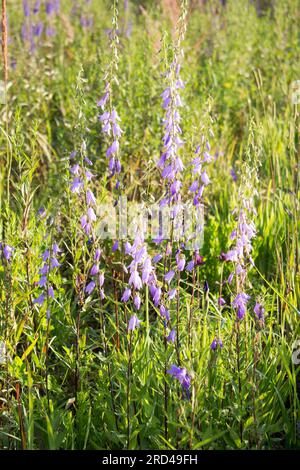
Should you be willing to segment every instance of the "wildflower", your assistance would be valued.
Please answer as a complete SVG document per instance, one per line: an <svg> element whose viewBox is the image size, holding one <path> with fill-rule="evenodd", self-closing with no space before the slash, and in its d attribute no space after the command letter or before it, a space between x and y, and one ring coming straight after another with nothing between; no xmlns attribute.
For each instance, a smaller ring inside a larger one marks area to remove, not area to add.
<svg viewBox="0 0 300 470"><path fill-rule="evenodd" d="M149 279L150 275L152 271L152 267L151 260L150 258L147 258L144 263L143 265L142 276L142 281L143 283L147 283Z"/></svg>
<svg viewBox="0 0 300 470"><path fill-rule="evenodd" d="M210 349L213 351L215 351L219 346L220 350L223 346L223 343L221 339L215 338L212 342L210 346Z"/></svg>
<svg viewBox="0 0 300 470"><path fill-rule="evenodd" d="M73 165L70 169L70 172L74 175L78 176L80 172L80 165L78 164Z"/></svg>
<svg viewBox="0 0 300 470"><path fill-rule="evenodd" d="M29 17L30 15L30 9L28 0L23 0L23 7L24 15L25 17Z"/></svg>
<svg viewBox="0 0 300 470"><path fill-rule="evenodd" d="M182 184L179 180L175 180L170 186L170 191L172 196L173 196L178 193Z"/></svg>
<svg viewBox="0 0 300 470"><path fill-rule="evenodd" d="M180 66L179 62L180 54L180 43L183 37L183 27L178 38L173 61L170 65L166 75L167 86L161 94L162 102L162 106L165 111L163 143L163 151L157 165L162 169L162 176L167 182L168 191L167 196L161 203L161 206L176 203L180 201L181 173L184 167L181 159L179 155L180 148L184 143L180 136L182 132L180 125L181 119L179 109L182 105L179 90L183 88L184 84L180 78ZM182 19L182 27L184 24L184 16Z"/></svg>
<svg viewBox="0 0 300 470"><path fill-rule="evenodd" d="M100 272L98 278L99 286L102 287L104 283L105 277L103 272Z"/></svg>
<svg viewBox="0 0 300 470"><path fill-rule="evenodd" d="M192 172L192 182L189 189L192 194L193 205L195 206L195 213L196 219L194 225L195 227L193 233L189 235L189 240L192 240L192 245L194 249L194 259L190 260L187 265L187 271L191 272L195 267L204 264L203 258L199 253L203 238L203 211L201 202L202 202L203 193L205 188L210 182L209 176L206 168L206 164L211 163L212 157L209 152L211 147L208 139L203 134L201 143L196 148L195 152L196 156L191 162ZM211 129L209 129L210 134L213 135Z"/></svg>
<svg viewBox="0 0 300 470"><path fill-rule="evenodd" d="M119 149L119 143L116 139L115 141L113 141L112 145L108 148L106 152L106 156L108 157L112 155L117 153Z"/></svg>
<svg viewBox="0 0 300 470"><path fill-rule="evenodd" d="M55 29L51 27L47 27L46 30L46 35L47 37L51 37L55 35L56 31Z"/></svg>
<svg viewBox="0 0 300 470"><path fill-rule="evenodd" d="M39 270L39 274L43 275L48 274L49 270L49 268L48 264L44 264L42 268Z"/></svg>
<svg viewBox="0 0 300 470"><path fill-rule="evenodd" d="M130 318L128 326L128 331L133 331L136 329L134 328L140 327L140 321L136 315L134 315Z"/></svg>
<svg viewBox="0 0 300 470"><path fill-rule="evenodd" d="M177 365L172 365L170 369L166 372L169 374L180 382L182 386L185 390L189 390L191 382L191 379L185 368L181 368L176 366Z"/></svg>
<svg viewBox="0 0 300 470"><path fill-rule="evenodd" d="M175 298L177 293L177 291L174 287L174 289L171 289L168 293L168 297L170 300Z"/></svg>
<svg viewBox="0 0 300 470"><path fill-rule="evenodd" d="M176 334L174 329L172 329L167 337L167 342L171 342L174 343L175 341Z"/></svg>
<svg viewBox="0 0 300 470"><path fill-rule="evenodd" d="M6 261L9 261L12 255L13 249L10 245L5 245L3 248L3 255Z"/></svg>
<svg viewBox="0 0 300 470"><path fill-rule="evenodd" d="M101 256L101 250L98 248L96 248L94 256L94 260L96 261L100 261L99 260Z"/></svg>
<svg viewBox="0 0 300 470"><path fill-rule="evenodd" d="M87 157L85 155L84 160L84 162L88 165L92 166L93 164L91 160Z"/></svg>
<svg viewBox="0 0 300 470"><path fill-rule="evenodd" d="M33 13L36 14L39 12L40 8L41 0L36 0L36 1L33 8Z"/></svg>
<svg viewBox="0 0 300 470"><path fill-rule="evenodd" d="M83 182L81 178L77 177L75 177L71 184L71 192L75 193L79 193L80 191L83 187Z"/></svg>
<svg viewBox="0 0 300 470"><path fill-rule="evenodd" d="M189 188L190 191L193 192L197 191L197 190L199 186L199 182L196 180L194 181L193 181Z"/></svg>
<svg viewBox="0 0 300 470"><path fill-rule="evenodd" d="M172 252L172 247L171 243L168 243L166 249L166 254L167 256L171 254Z"/></svg>
<svg viewBox="0 0 300 470"><path fill-rule="evenodd" d="M42 260L44 261L47 261L50 255L50 251L47 249L43 252L42 256Z"/></svg>
<svg viewBox="0 0 300 470"><path fill-rule="evenodd" d="M115 67L108 68L105 74L105 90L102 97L97 104L103 111L102 115L99 116L99 119L102 124L102 132L110 139L110 144L106 152L106 157L109 158L109 162L110 178L121 172L121 164L119 159L117 156L119 152L119 141L122 131L119 125L120 118L115 108L112 108L111 111L105 110L105 108L108 102L112 102L112 84L117 81L115 75L118 68L118 61L117 46L118 42L117 33L117 17L114 17L113 22L113 28L110 35L110 46L112 50L112 60Z"/></svg>
<svg viewBox="0 0 300 470"><path fill-rule="evenodd" d="M170 321L170 315L169 311L165 306L161 304L160 307L160 312L161 316L167 320L168 321Z"/></svg>
<svg viewBox="0 0 300 470"><path fill-rule="evenodd" d="M131 253L132 247L131 245L127 240L124 245L125 254L127 255Z"/></svg>
<svg viewBox="0 0 300 470"><path fill-rule="evenodd" d="M225 298L219 297L218 300L218 305L220 306L224 306L226 303L227 302L223 299Z"/></svg>
<svg viewBox="0 0 300 470"><path fill-rule="evenodd" d="M231 167L230 174L234 182L237 182L237 178L238 179L235 171L233 167L232 169Z"/></svg>
<svg viewBox="0 0 300 470"><path fill-rule="evenodd" d="M42 206L38 209L37 214L38 214L40 218L44 218L47 214L44 206Z"/></svg>
<svg viewBox="0 0 300 470"><path fill-rule="evenodd" d="M59 0L54 0L46 2L46 14L51 15L53 13L59 13L60 5L60 4Z"/></svg>
<svg viewBox="0 0 300 470"><path fill-rule="evenodd" d="M48 296L52 298L54 298L54 290L52 286L49 286L48 289Z"/></svg>
<svg viewBox="0 0 300 470"><path fill-rule="evenodd" d="M93 173L88 170L85 171L85 176L88 182L94 177Z"/></svg>
<svg viewBox="0 0 300 470"><path fill-rule="evenodd" d="M245 315L247 307L247 304L250 298L250 296L242 292L238 294L237 295L232 303L232 307L236 309L238 318L241 320Z"/></svg>
<svg viewBox="0 0 300 470"><path fill-rule="evenodd" d="M62 250L59 247L57 243L53 243L52 247L52 251L54 255L56 255L60 253L61 253Z"/></svg>
<svg viewBox="0 0 300 470"><path fill-rule="evenodd" d="M92 26L93 24L93 19L94 18L90 17L81 16L80 19L80 23L83 28L88 28Z"/></svg>
<svg viewBox="0 0 300 470"><path fill-rule="evenodd" d="M57 259L56 257L52 257L51 260L51 268L56 268L60 266L60 264Z"/></svg>
<svg viewBox="0 0 300 470"><path fill-rule="evenodd" d="M92 191L89 188L86 193L86 201L88 205L94 205L96 204L96 200L94 195Z"/></svg>
<svg viewBox="0 0 300 470"><path fill-rule="evenodd" d="M201 179L204 185L208 185L210 182L209 178L206 171L204 171L201 175Z"/></svg>
<svg viewBox="0 0 300 470"><path fill-rule="evenodd" d="M155 289L153 293L153 301L155 306L157 307L159 304L159 303L161 296L162 292L160 287L155 287Z"/></svg>
<svg viewBox="0 0 300 470"><path fill-rule="evenodd" d="M99 291L99 295L101 300L105 299L105 295L103 289L100 289Z"/></svg>
<svg viewBox="0 0 300 470"><path fill-rule="evenodd" d="M91 269L90 271L90 275L93 276L99 273L99 266L96 264L94 264Z"/></svg>
<svg viewBox="0 0 300 470"><path fill-rule="evenodd" d="M44 275L42 276L41 276L38 282L38 286L41 287L46 287L47 283L47 277L48 276Z"/></svg>
<svg viewBox="0 0 300 470"><path fill-rule="evenodd" d="M44 26L42 22L38 22L37 24L33 26L33 35L37 37L40 37L42 34Z"/></svg>
<svg viewBox="0 0 300 470"><path fill-rule="evenodd" d="M100 100L98 100L97 105L99 107L104 108L104 107L106 104L109 98L109 91L106 91Z"/></svg>
<svg viewBox="0 0 300 470"><path fill-rule="evenodd" d="M90 223L88 223L87 218L87 216L85 215L81 217L81 226L84 230L87 235L90 233L91 227Z"/></svg>
<svg viewBox="0 0 300 470"><path fill-rule="evenodd" d="M133 285L136 290L140 290L142 287L142 282L139 273L135 270L132 271L129 281L130 286L131 285Z"/></svg>
<svg viewBox="0 0 300 470"><path fill-rule="evenodd" d="M115 241L112 247L112 252L114 252L118 250L119 246L119 241L117 241L119 240Z"/></svg>
<svg viewBox="0 0 300 470"><path fill-rule="evenodd" d="M195 264L194 260L190 260L192 261L189 261L186 267L186 270L190 272L191 271L194 269Z"/></svg>
<svg viewBox="0 0 300 470"><path fill-rule="evenodd" d="M87 211L87 216L90 221L93 222L97 220L96 215L92 207L89 207Z"/></svg>
<svg viewBox="0 0 300 470"><path fill-rule="evenodd" d="M258 302L257 301L254 307L254 312L258 319L260 320L264 320L264 312L265 310L263 306Z"/></svg>
<svg viewBox="0 0 300 470"><path fill-rule="evenodd" d="M229 250L227 253L223 253L223 251L220 256L221 260L226 261L237 262L238 260L238 254L236 249L231 249L233 250Z"/></svg>
<svg viewBox="0 0 300 470"><path fill-rule="evenodd" d="M43 293L41 294L35 299L33 301L34 304L42 305L44 303L45 299L45 294Z"/></svg>
<svg viewBox="0 0 300 470"><path fill-rule="evenodd" d="M137 310L139 310L141 305L141 299L139 295L137 294L136 294L133 301L134 305Z"/></svg>
<svg viewBox="0 0 300 470"><path fill-rule="evenodd" d="M86 293L90 295L93 291L96 285L95 281L92 281L86 286L85 291Z"/></svg>
<svg viewBox="0 0 300 470"><path fill-rule="evenodd" d="M122 302L127 302L129 299L131 295L131 290L130 288L126 288L121 299Z"/></svg>
<svg viewBox="0 0 300 470"><path fill-rule="evenodd" d="M181 255L179 249L178 252L176 254L176 259L177 267L178 271L183 271L185 266L185 257Z"/></svg>
<svg viewBox="0 0 300 470"><path fill-rule="evenodd" d="M173 278L175 274L175 271L174 270L170 270L164 277L165 280L169 285L170 283Z"/></svg>

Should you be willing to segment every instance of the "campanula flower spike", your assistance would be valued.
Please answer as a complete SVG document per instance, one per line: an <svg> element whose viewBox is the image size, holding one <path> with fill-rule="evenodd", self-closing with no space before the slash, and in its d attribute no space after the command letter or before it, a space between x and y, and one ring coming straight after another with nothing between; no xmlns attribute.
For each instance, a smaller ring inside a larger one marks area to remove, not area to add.
<svg viewBox="0 0 300 470"><path fill-rule="evenodd" d="M97 103L97 104L101 111L99 118L104 136L108 146L106 152L106 157L108 161L109 177L111 178L121 173L120 148L120 141L123 131L121 130L120 123L121 120L115 107L114 106L114 86L118 86L118 73L119 59L118 46L119 42L118 31L118 0L113 0L113 9L112 28L109 34L111 55L111 59L106 69L104 76L104 80L105 84L104 93ZM118 178L115 184L116 189L120 189L120 183Z"/></svg>

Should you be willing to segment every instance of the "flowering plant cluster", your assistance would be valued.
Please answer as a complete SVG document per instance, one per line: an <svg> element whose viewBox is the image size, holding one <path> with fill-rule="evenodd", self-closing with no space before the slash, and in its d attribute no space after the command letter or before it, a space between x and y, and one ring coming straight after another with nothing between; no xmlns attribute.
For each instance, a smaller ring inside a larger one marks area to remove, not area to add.
<svg viewBox="0 0 300 470"><path fill-rule="evenodd" d="M283 26L291 29L278 0L272 14L257 18L253 1L245 14L242 2L222 2L86 0L22 0L20 12L14 2L3 1L2 32L5 103L1 109L0 158L3 170L0 179L0 448L156 449L265 448L271 445L297 447L298 397L294 341L298 331L298 242L297 115L281 101L282 90L270 72L278 69L277 60L268 68L260 56L265 32L268 44ZM299 49L287 33L288 57L279 56L296 67ZM19 67L8 71L12 52ZM266 100L265 87L270 84L273 95ZM236 48L233 39L238 31L242 39ZM253 59L259 68L247 74ZM257 87L261 101L252 98ZM287 0L286 5L295 7L295 0Z"/></svg>
<svg viewBox="0 0 300 470"><path fill-rule="evenodd" d="M23 0L24 21L22 27L22 38L25 44L29 44L30 52L34 52L43 34L49 38L55 35L55 17L60 13L60 0L49 0L45 1L41 0L36 0L33 4L28 0Z"/></svg>

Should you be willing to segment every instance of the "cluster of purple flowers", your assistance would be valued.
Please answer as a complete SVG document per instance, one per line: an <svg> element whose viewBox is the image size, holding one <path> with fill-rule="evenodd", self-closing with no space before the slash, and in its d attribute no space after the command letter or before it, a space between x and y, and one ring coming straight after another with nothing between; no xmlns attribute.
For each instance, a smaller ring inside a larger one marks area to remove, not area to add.
<svg viewBox="0 0 300 470"><path fill-rule="evenodd" d="M232 307L236 310L238 319L240 319L240 320L244 318L247 308L247 304L250 299L250 296L243 292L239 292L241 293L238 293L232 303Z"/></svg>
<svg viewBox="0 0 300 470"><path fill-rule="evenodd" d="M14 249L14 248L7 244L2 244L4 243L0 242L0 248L3 257L6 262L9 262L13 253Z"/></svg>
<svg viewBox="0 0 300 470"><path fill-rule="evenodd" d="M226 253L221 253L221 259L225 261L232 261L235 265L235 270L231 272L228 278L228 282L231 283L235 274L237 278L237 283L239 291L232 303L233 308L236 310L237 316L240 320L244 318L247 308L247 304L251 297L243 291L245 283L249 263L254 264L251 257L252 245L252 240L255 236L256 232L253 221L249 221L247 215L247 207L250 208L247 201L242 200L242 205L246 203L246 206L239 209L236 229L231 234L231 239L235 241L235 246Z"/></svg>
<svg viewBox="0 0 300 470"><path fill-rule="evenodd" d="M128 328L129 331L134 331L135 329L135 328L139 327L141 322L140 321L136 315L132 315L129 321Z"/></svg>
<svg viewBox="0 0 300 470"><path fill-rule="evenodd" d="M104 300L105 296L103 288L105 277L103 271L101 271L99 267L99 263L101 256L101 250L98 248L96 248L93 259L93 264L89 272L89 275L91 279L89 283L85 286L85 291L89 296L93 291L98 284L100 300Z"/></svg>
<svg viewBox="0 0 300 470"><path fill-rule="evenodd" d="M119 156L120 140L122 133L119 123L120 123L120 118L115 108L112 104L113 100L112 94L113 90L113 83L118 84L117 75L119 59L118 52L118 46L119 40L117 32L118 28L118 10L114 2L112 25L112 29L109 34L111 54L111 60L104 75L105 89L103 95L97 104L101 108L102 113L99 117L102 127L102 132L106 137L109 145L106 151L106 156L109 161L108 165L110 173L110 178L121 173L121 164ZM116 181L116 189L118 189L120 184L119 180Z"/></svg>
<svg viewBox="0 0 300 470"><path fill-rule="evenodd" d="M260 322L264 323L264 315L265 309L261 303L257 301L254 307L254 312L257 318Z"/></svg>
<svg viewBox="0 0 300 470"><path fill-rule="evenodd" d="M163 300L162 289L157 279L155 265L162 259L162 255L159 254L151 258L148 252L146 243L145 243L142 231L138 230L134 242L131 244L127 241L124 246L125 254L130 256L131 260L128 266L129 276L128 284L123 293L121 299L122 302L127 302L131 299L136 310L139 311L142 303L141 294L143 287L148 287L153 303L159 310L160 314L164 322L166 328L170 321L170 313ZM129 320L128 330L133 330L140 325L140 321L135 313ZM185 265L185 259L178 251L176 255L178 269L183 270ZM175 343L175 330L170 328L167 338L168 342ZM166 284L169 284L176 271L170 271L165 277ZM177 296L177 289L170 289L168 295L169 300Z"/></svg>
<svg viewBox="0 0 300 470"><path fill-rule="evenodd" d="M21 35L24 43L29 45L30 51L34 52L43 33L45 33L46 38L55 35L55 30L53 26L54 19L60 10L60 0L49 0L45 1L39 0L35 0L33 3L28 0L23 0L24 21L22 25Z"/></svg>
<svg viewBox="0 0 300 470"><path fill-rule="evenodd" d="M58 268L60 265L58 258L62 250L58 247L57 243L53 243L51 249L47 249L43 252L41 257L43 262L42 266L39 271L40 276L37 285L42 291L38 297L32 302L40 306L44 304L45 301L54 298L54 289L49 278L50 272ZM47 318L50 319L50 314L49 305L47 301Z"/></svg>
<svg viewBox="0 0 300 470"><path fill-rule="evenodd" d="M251 215L256 215L256 211L254 205L254 197L255 191L252 186L251 179L251 170L245 165L245 172L242 176L240 189L238 195L240 203L240 207L234 211L237 212L237 221L236 228L231 232L230 239L235 242L233 247L226 253L222 252L220 256L221 260L234 263L235 268L230 274L227 280L228 284L232 282L235 275L237 282L237 293L232 303L232 307L236 310L237 318L242 321L247 311L247 305L251 297L245 291L245 287L249 266L254 264L251 254L252 252L252 241L256 234L256 229L253 220L251 220ZM259 320L263 320L264 309L260 303L255 303L254 312Z"/></svg>
<svg viewBox="0 0 300 470"><path fill-rule="evenodd" d="M173 59L166 73L166 78L167 86L161 95L162 101L162 106L165 111L165 115L163 123L164 128L163 143L163 151L158 162L158 168L160 168L162 173L162 177L166 182L166 193L160 204L161 207L169 206L171 219L173 224L173 230L177 231L182 222L177 220L179 215L183 208L181 192L182 182L181 177L184 169L184 165L180 155L180 150L184 144L182 137L181 118L179 110L182 106L180 91L184 89L184 83L180 76L180 72L181 68L180 59L183 55L183 51L181 48L181 42L184 37L186 26L185 22L186 14L186 3L184 0L181 5L181 15L178 23L177 38L173 51L174 52ZM176 288L171 288L171 283L177 272L178 276L186 268L186 260L182 251L183 245L178 246L175 254L176 266L170 266L171 269L164 275L164 285L168 286L168 295L161 300L162 294L161 288L154 284L150 289L150 293L153 299L154 305L159 306L160 313L164 320L165 329L170 322L170 313L167 303L171 301L179 295L179 293ZM182 368L172 365L168 373L179 380L186 392L189 390L191 381L190 377L185 368ZM172 328L166 338L168 342L175 343L176 335L175 330ZM167 257L171 255L173 250L173 239L172 242L167 244L165 255ZM159 253L158 261L161 255Z"/></svg>
<svg viewBox="0 0 300 470"><path fill-rule="evenodd" d="M223 343L221 339L219 338L214 338L214 339L211 344L210 347L211 350L214 351L218 349L218 348L222 349L223 347Z"/></svg>
<svg viewBox="0 0 300 470"><path fill-rule="evenodd" d="M91 160L87 157L86 150L86 144L84 140L81 146L81 157L80 162L74 162L77 154L76 150L72 152L70 158L71 163L70 172L73 179L71 180L70 187L71 192L77 195L80 199L84 208L84 212L81 216L80 220L81 228L86 236L94 239L93 225L97 220L97 216L95 211L96 207L96 198L90 184L93 177L94 176L90 169L93 164ZM84 289L87 295L91 295L97 285L98 287L99 295L102 300L105 298L103 287L105 278L103 271L100 270L99 264L101 256L101 249L95 246L94 252L92 266L89 272L90 279Z"/></svg>
<svg viewBox="0 0 300 470"><path fill-rule="evenodd" d="M142 301L140 294L143 286L150 286L156 283L155 271L145 243L143 238L142 231L138 230L133 244L131 244L127 241L124 246L125 254L131 256L131 261L128 268L130 274L128 283L128 287L124 290L121 300L123 302L128 302L131 297L135 308L139 312ZM140 325L140 320L134 315L130 318L128 329L133 330Z"/></svg>
<svg viewBox="0 0 300 470"><path fill-rule="evenodd" d="M192 182L189 188L189 190L193 197L193 203L195 210L194 212L195 220L193 220L192 232L189 234L187 229L185 236L187 242L192 244L194 251L194 257L187 264L187 271L192 271L197 266L204 264L204 261L202 257L199 253L201 246L204 228L203 211L202 200L205 187L211 183L207 171L206 166L212 162L214 158L212 154L209 139L202 135L202 141L200 145L198 145L195 151L195 158L193 159L191 164L192 168ZM212 129L209 129L210 136L214 136Z"/></svg>
<svg viewBox="0 0 300 470"><path fill-rule="evenodd" d="M71 15L74 17L78 17L79 19L80 25L84 28L89 28L93 26L94 20L94 19L91 13L88 9L88 7L91 3L91 0L73 0L71 10Z"/></svg>
<svg viewBox="0 0 300 470"><path fill-rule="evenodd" d="M196 157L192 161L192 168L193 180L189 188L190 191L193 195L193 203L196 207L201 203L203 194L205 188L210 182L210 180L205 166L213 161L213 156L211 153L211 148L208 138L207 140L203 134L202 139L202 144L197 146L195 153ZM211 129L210 132L211 136L213 136L213 132Z"/></svg>
<svg viewBox="0 0 300 470"><path fill-rule="evenodd" d="M184 143L181 137L182 131L180 124L180 116L179 109L182 105L179 90L184 88L184 84L180 77L180 65L177 59L175 59L166 75L168 85L161 95L163 101L162 105L165 111L163 144L164 146L163 152L158 163L158 167L162 170L162 177L168 181L168 191L166 196L162 201L160 205L175 204L173 218L180 209L180 204L181 198L180 191L182 184L180 176L184 168L183 162L179 155L179 150Z"/></svg>
<svg viewBox="0 0 300 470"><path fill-rule="evenodd" d="M166 372L169 374L173 377L177 379L180 383L185 391L188 392L191 384L191 378L189 374L187 372L185 368L181 368L176 366L177 365L171 365L171 368Z"/></svg>
<svg viewBox="0 0 300 470"><path fill-rule="evenodd" d="M144 239L139 230L132 245L128 242L125 243L125 254L130 255L131 259L128 269L130 274L128 283L128 287L124 290L121 300L123 302L128 302L131 297L136 310L140 310L141 304L140 292L144 286L148 286L150 295L154 304L159 310L160 314L164 321L165 329L171 323L170 312L165 303L162 289L158 282L156 274L155 266L162 258L161 254L155 255L151 260ZM164 282L169 288L167 298L168 302L178 295L177 289L170 287L171 282L177 271L182 272L185 268L185 258L182 252L178 249L175 256L176 262L176 266L167 273L164 277ZM190 389L191 379L185 369L172 365L168 373L179 380L182 386L186 392ZM140 326L140 321L136 314L130 317L128 327L128 331L133 331ZM166 339L170 343L175 343L176 334L174 328L170 328ZM166 257L172 253L170 243L166 251Z"/></svg>
<svg viewBox="0 0 300 470"><path fill-rule="evenodd" d="M152 297L154 305L159 308L160 314L164 321L165 329L168 325L170 329L166 342L175 343L176 335L175 329L171 325L171 321L169 304L172 300L176 299L179 294L177 287L172 287L172 282L176 275L184 271L186 267L186 261L185 256L180 247L175 252L175 264L164 276L164 285L166 288L166 295L163 295L162 289L155 283L150 284L150 293ZM170 243L168 243L165 252L165 256L168 257L172 254L172 247ZM163 256L159 254L154 257L153 260L154 263L158 262Z"/></svg>
<svg viewBox="0 0 300 470"><path fill-rule="evenodd" d="M92 230L92 225L97 219L95 211L96 203L96 199L92 190L89 186L89 184L93 177L94 176L90 169L92 163L90 159L85 155L83 159L81 164L77 162L73 164L70 168L70 172L73 178L70 185L71 192L80 196L85 192L85 206L86 210L81 219L81 226L86 235L89 236ZM82 153L86 154L86 145L83 141L82 148ZM70 156L71 162L76 156L76 152L72 152L71 157Z"/></svg>
<svg viewBox="0 0 300 470"><path fill-rule="evenodd" d="M122 131L119 124L120 118L115 108L113 108L110 110L105 110L105 107L110 98L110 83L107 81L104 96L98 101L98 106L102 108L103 112L99 117L99 119L102 125L102 131L111 141L110 145L106 151L106 156L109 161L108 165L110 173L110 177L121 172L121 163L119 157L119 148L120 146L119 141L122 134ZM118 188L119 183L117 183Z"/></svg>

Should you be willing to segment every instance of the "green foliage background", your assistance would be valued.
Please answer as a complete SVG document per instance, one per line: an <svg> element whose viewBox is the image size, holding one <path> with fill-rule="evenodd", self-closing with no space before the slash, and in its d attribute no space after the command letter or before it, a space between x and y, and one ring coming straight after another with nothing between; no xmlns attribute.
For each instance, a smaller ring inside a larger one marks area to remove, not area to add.
<svg viewBox="0 0 300 470"><path fill-rule="evenodd" d="M298 0L273 1L274 6L259 17L253 4L245 0L228 1L225 9L215 0L203 6L191 1L182 74L184 82L182 115L185 146L183 157L186 165L190 162L201 132L206 132L212 116L215 137L212 142L213 152L220 152L210 171L211 183L205 193L206 226L203 253L206 263L198 272L196 290L197 304L193 306L194 324L190 342L186 331L191 307L191 278L182 278L180 310L181 343L185 365L192 375L192 394L190 400L184 400L178 385L168 376L168 437L164 432L164 361L177 362L171 346L164 352L162 323L152 302L146 297L141 310L142 327L133 334L132 367L130 398L130 441L128 445L128 335L125 328L132 309L119 301L124 281L119 275L115 288L113 274L119 260L110 256L110 241L105 248L106 299L103 308L106 320L109 354L104 354L99 326L99 304L89 297L82 308L78 352L76 346L78 304L75 276L88 270L88 248L78 231L80 208L69 192L68 156L86 138L89 156L94 162L94 189L99 202L109 201L109 191L105 181L106 168L105 147L100 130L97 103L104 89L103 72L110 58L106 29L111 25L111 3L98 0L89 7L94 15L94 26L83 30L78 19L70 16L71 1L63 1L63 13L56 20L57 34L50 40L42 40L33 55L19 37L23 15L18 2L8 1L10 33L9 58L17 66L10 68L7 106L0 106L1 221L7 243L16 248L10 268L0 267L1 339L6 345L8 359L0 365L0 448L19 449L121 449L126 447L148 449L250 449L299 448L299 367L292 363L292 345L299 337L299 151L299 113L291 98L292 83L300 78L300 10ZM161 197L161 182L156 163L161 151L163 113L160 95L164 88L164 49L171 41L174 24L166 2L134 1L126 14L120 2L119 85L115 91L114 100L124 131L121 144L124 192L130 200L147 201ZM233 167L238 175L246 155L259 163L259 175L256 224L258 233L254 245L255 266L250 273L252 304L237 337L235 314L228 306L221 310L217 304L220 278L231 271L218 260L219 252L228 250L229 236L234 224L232 210L237 204L239 177L235 184L229 172ZM54 221L50 230L63 249L62 266L53 276L56 294L49 323L46 319L46 308L33 305L44 243L45 223L40 221L37 212L42 205ZM262 300L266 311L265 325L259 328L251 312L256 298ZM120 351L115 348L115 307L120 315ZM210 351L210 343L219 333L225 346L218 353ZM75 397L73 376L77 366L81 383ZM81 94L75 88L82 69ZM209 284L209 293L202 291L205 279Z"/></svg>

